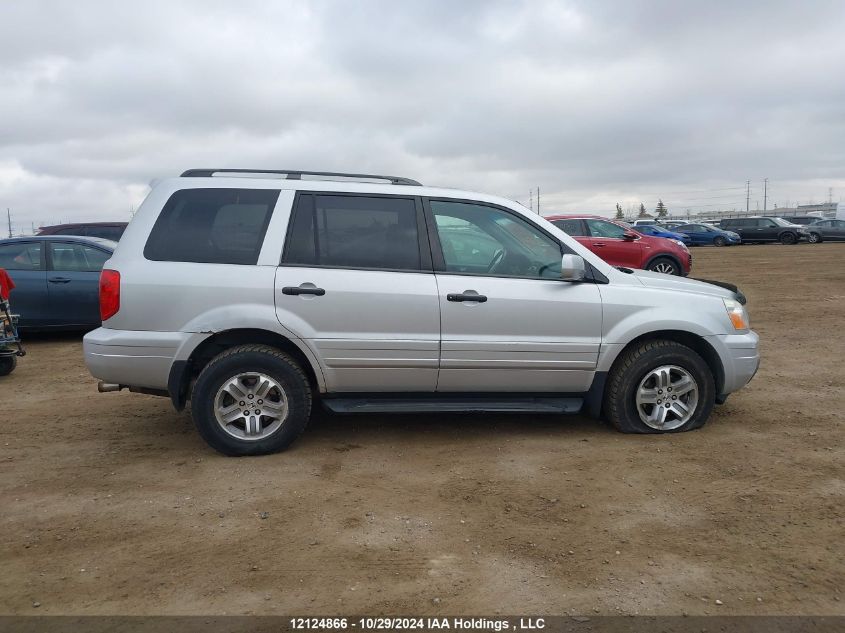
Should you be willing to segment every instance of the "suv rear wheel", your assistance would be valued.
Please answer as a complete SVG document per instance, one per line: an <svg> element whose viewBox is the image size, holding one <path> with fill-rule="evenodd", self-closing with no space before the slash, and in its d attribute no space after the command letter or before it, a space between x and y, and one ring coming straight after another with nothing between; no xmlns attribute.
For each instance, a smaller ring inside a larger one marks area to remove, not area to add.
<svg viewBox="0 0 845 633"><path fill-rule="evenodd" d="M626 433L662 433L688 431L701 427L710 415L715 402L715 385L713 375L705 361L693 350L677 342L666 340L651 340L626 350L615 363L610 373L604 397L603 409L606 417L619 430Z"/></svg>
<svg viewBox="0 0 845 633"><path fill-rule="evenodd" d="M235 456L267 454L283 450L299 437L305 428L309 419L311 406L311 390L307 377L294 359L277 349L266 345L251 344L233 347L220 353L205 366L197 379L192 396L192 416L199 433L208 444L223 454Z"/></svg>
<svg viewBox="0 0 845 633"><path fill-rule="evenodd" d="M647 265L647 270L674 275L680 275L680 267L671 259L667 257L658 257Z"/></svg>

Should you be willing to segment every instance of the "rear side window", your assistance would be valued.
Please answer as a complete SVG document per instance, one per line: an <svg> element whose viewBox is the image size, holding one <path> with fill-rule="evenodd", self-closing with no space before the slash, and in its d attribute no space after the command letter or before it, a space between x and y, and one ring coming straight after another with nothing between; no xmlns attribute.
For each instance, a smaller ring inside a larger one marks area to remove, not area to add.
<svg viewBox="0 0 845 633"><path fill-rule="evenodd" d="M283 259L284 264L401 270L420 270L421 263L416 205L414 199L406 198L303 194L299 196L289 231Z"/></svg>
<svg viewBox="0 0 845 633"><path fill-rule="evenodd" d="M552 221L553 224L571 236L586 236L586 232L583 226L582 220L578 219L561 219Z"/></svg>
<svg viewBox="0 0 845 633"><path fill-rule="evenodd" d="M107 252L91 247L78 244L55 242L49 242L52 264L51 269L55 271L78 272L99 272L111 255Z"/></svg>
<svg viewBox="0 0 845 633"><path fill-rule="evenodd" d="M178 191L173 194L164 206L150 234L143 253L147 259L157 261L189 262L229 264L256 264L270 218L279 195L279 190L217 188L201 188Z"/></svg>

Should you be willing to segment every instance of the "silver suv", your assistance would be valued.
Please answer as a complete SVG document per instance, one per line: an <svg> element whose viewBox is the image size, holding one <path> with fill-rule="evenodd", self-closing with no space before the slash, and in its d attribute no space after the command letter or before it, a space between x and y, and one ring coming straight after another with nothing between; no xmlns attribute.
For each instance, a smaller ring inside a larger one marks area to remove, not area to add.
<svg viewBox="0 0 845 633"><path fill-rule="evenodd" d="M203 169L157 183L139 209L101 275L101 327L84 337L85 358L102 391L129 390L169 397L179 411L189 402L198 431L213 448L230 455L264 454L284 449L304 431L315 400L334 412L511 412L582 413L605 418L623 433L681 432L703 426L713 407L750 380L759 366L758 337L749 327L743 296L732 286L610 266L553 225L514 202L494 196L422 186L407 178L311 172Z"/></svg>

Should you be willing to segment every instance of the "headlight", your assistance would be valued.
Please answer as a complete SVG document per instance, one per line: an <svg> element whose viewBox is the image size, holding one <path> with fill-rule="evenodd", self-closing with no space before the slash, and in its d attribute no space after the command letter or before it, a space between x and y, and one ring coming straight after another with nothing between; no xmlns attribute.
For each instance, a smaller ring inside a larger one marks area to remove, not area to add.
<svg viewBox="0 0 845 633"><path fill-rule="evenodd" d="M683 248L685 250L687 250L687 248L685 244L681 241L679 240L671 239L671 241Z"/></svg>
<svg viewBox="0 0 845 633"><path fill-rule="evenodd" d="M750 328L749 318L746 309L738 301L731 299L723 299L724 304L731 322L736 330L746 330Z"/></svg>

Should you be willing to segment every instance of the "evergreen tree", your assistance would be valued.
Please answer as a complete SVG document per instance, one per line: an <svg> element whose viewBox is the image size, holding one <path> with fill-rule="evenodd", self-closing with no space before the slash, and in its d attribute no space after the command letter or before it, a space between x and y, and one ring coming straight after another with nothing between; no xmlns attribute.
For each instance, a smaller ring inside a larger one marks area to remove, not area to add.
<svg viewBox="0 0 845 633"><path fill-rule="evenodd" d="M660 199L656 208L656 213L658 218L663 218L668 214L668 210L666 206L662 201L662 199Z"/></svg>
<svg viewBox="0 0 845 633"><path fill-rule="evenodd" d="M624 214L621 206L618 202L616 205L616 212L615 219L619 220L624 219Z"/></svg>
<svg viewBox="0 0 845 633"><path fill-rule="evenodd" d="M637 217L643 218L647 216L646 210L644 205L645 204L641 203L639 209L639 216Z"/></svg>

